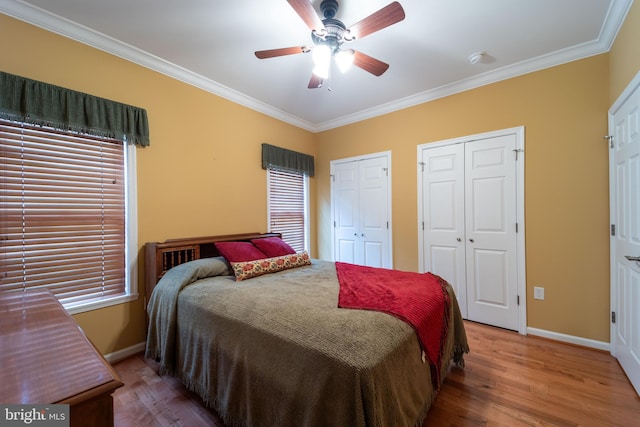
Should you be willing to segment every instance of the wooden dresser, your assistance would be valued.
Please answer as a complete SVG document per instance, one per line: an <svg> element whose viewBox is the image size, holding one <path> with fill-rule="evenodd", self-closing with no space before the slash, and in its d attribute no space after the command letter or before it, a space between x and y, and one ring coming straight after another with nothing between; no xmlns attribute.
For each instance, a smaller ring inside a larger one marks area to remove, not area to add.
<svg viewBox="0 0 640 427"><path fill-rule="evenodd" d="M0 383L0 401L4 404L70 404L70 426L113 426L113 402L111 393L123 384L117 373L95 348L69 314L48 290L0 292L0 365L2 373Z"/></svg>

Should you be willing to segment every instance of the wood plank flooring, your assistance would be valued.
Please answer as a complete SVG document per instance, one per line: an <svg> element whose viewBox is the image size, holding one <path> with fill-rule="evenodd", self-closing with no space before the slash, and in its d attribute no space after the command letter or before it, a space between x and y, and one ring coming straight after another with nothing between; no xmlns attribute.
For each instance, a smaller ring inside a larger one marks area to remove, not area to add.
<svg viewBox="0 0 640 427"><path fill-rule="evenodd" d="M522 336L517 333L471 322L465 322L471 352L465 356L465 369L452 369L435 400L423 426L640 426L640 399L615 359L609 353L530 336ZM215 412L205 407L200 399L171 377L159 377L154 362L137 355L113 364L126 385L114 392L115 426L202 426L225 427Z"/></svg>

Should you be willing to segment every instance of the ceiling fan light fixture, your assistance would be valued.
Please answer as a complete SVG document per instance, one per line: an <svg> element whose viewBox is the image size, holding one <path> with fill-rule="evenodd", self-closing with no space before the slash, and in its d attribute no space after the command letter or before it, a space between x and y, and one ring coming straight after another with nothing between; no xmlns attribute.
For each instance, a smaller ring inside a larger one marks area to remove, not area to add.
<svg viewBox="0 0 640 427"><path fill-rule="evenodd" d="M325 66L321 65L317 65L313 68L312 72L318 77L325 80L329 78L330 63L329 65L329 63Z"/></svg>
<svg viewBox="0 0 640 427"><path fill-rule="evenodd" d="M323 67L328 67L331 59L332 54L331 50L329 46L325 44L319 44L314 47L312 51L312 59L315 65Z"/></svg>
<svg viewBox="0 0 640 427"><path fill-rule="evenodd" d="M329 76L332 67L331 60L335 56L337 65L344 73L353 65L376 76L380 76L388 69L389 65L377 59L352 49L340 49L343 43L363 38L399 22L406 18L404 10L398 1L394 1L347 28L343 22L335 17L338 10L338 0L286 0L311 31L311 39L314 46L310 48L306 46L297 46L282 48L256 51L255 56L259 59L271 58L294 54L311 52L314 65L313 73L308 86L309 89L319 88ZM320 2L320 10L324 18L317 14L314 3Z"/></svg>
<svg viewBox="0 0 640 427"><path fill-rule="evenodd" d="M314 47L312 53L312 58L315 65L313 72L315 75L323 79L327 79L329 75L329 71L332 54L331 49L328 45L324 44L319 44Z"/></svg>
<svg viewBox="0 0 640 427"><path fill-rule="evenodd" d="M337 64L340 71L344 73L349 70L352 65L354 61L354 50L350 49L348 50L339 50L335 55L336 64Z"/></svg>

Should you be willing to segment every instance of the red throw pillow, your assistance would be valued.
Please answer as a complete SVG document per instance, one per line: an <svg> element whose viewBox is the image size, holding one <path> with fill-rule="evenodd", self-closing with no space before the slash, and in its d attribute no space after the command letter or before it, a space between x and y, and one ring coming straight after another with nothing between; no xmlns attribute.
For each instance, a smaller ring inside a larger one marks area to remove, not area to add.
<svg viewBox="0 0 640 427"><path fill-rule="evenodd" d="M262 251L249 242L216 242L215 246L220 254L229 262L241 262L252 261L254 260L268 258Z"/></svg>
<svg viewBox="0 0 640 427"><path fill-rule="evenodd" d="M260 250L269 257L277 257L297 253L294 249L280 238L276 237L268 237L266 238L254 239L250 241Z"/></svg>

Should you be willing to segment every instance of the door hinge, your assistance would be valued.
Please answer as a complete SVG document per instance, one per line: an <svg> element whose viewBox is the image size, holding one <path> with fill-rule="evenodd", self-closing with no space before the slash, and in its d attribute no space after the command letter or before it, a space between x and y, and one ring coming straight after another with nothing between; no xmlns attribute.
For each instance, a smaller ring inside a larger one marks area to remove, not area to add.
<svg viewBox="0 0 640 427"><path fill-rule="evenodd" d="M517 296L517 304L519 307L520 303L520 298L518 294Z"/></svg>
<svg viewBox="0 0 640 427"><path fill-rule="evenodd" d="M386 228L389 229L389 223L387 220L386 224Z"/></svg>
<svg viewBox="0 0 640 427"><path fill-rule="evenodd" d="M382 169L385 173L385 174L388 178L389 173L388 172L388 168L382 168Z"/></svg>
<svg viewBox="0 0 640 427"><path fill-rule="evenodd" d="M518 224L516 221L515 226L515 232L518 233Z"/></svg>
<svg viewBox="0 0 640 427"><path fill-rule="evenodd" d="M515 159L517 162L518 158L518 153L525 151L522 149L515 149L513 150L515 154Z"/></svg>
<svg viewBox="0 0 640 427"><path fill-rule="evenodd" d="M335 175L333 174L331 174L330 177L333 183L334 181L335 183Z"/></svg>
<svg viewBox="0 0 640 427"><path fill-rule="evenodd" d="M337 225L335 220L333 223L334 228L336 228Z"/></svg>
<svg viewBox="0 0 640 427"><path fill-rule="evenodd" d="M611 224L610 229L611 236L615 236L615 224Z"/></svg>
<svg viewBox="0 0 640 427"><path fill-rule="evenodd" d="M607 139L609 142L609 144L610 148L614 148L614 142L613 144L614 136L612 135L607 135L603 137L603 139Z"/></svg>
<svg viewBox="0 0 640 427"><path fill-rule="evenodd" d="M421 167L421 172L424 172L425 162L420 162L418 163Z"/></svg>
<svg viewBox="0 0 640 427"><path fill-rule="evenodd" d="M616 322L616 312L611 312L611 322L615 324Z"/></svg>

